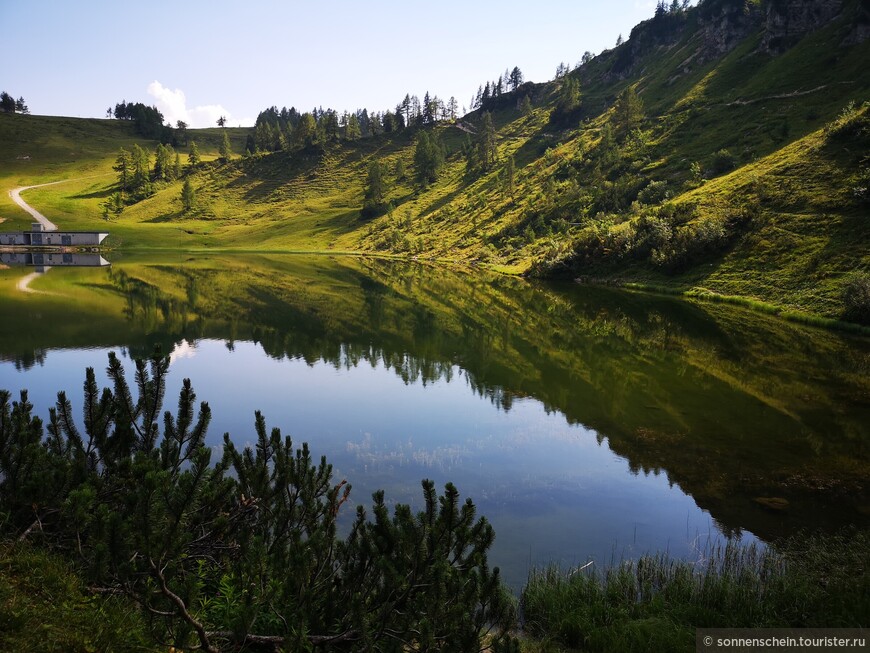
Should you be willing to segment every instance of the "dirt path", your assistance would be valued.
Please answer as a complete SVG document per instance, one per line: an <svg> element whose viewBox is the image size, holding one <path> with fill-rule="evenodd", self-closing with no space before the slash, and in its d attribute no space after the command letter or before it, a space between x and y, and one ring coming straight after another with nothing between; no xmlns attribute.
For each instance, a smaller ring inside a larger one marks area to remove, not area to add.
<svg viewBox="0 0 870 653"><path fill-rule="evenodd" d="M23 191L34 188L58 184L74 180L64 180L43 184L21 187L10 190L9 194L13 201L27 212L43 225L46 231L57 231L57 226L35 209L29 205L21 198L20 193Z"/></svg>
<svg viewBox="0 0 870 653"><path fill-rule="evenodd" d="M16 286L17 290L24 293L49 294L29 287L29 285L32 281L41 276L45 272L33 272L26 275L17 281Z"/></svg>
<svg viewBox="0 0 870 653"><path fill-rule="evenodd" d="M20 195L23 191L35 188L82 180L97 177L106 176L113 173L107 173L105 174L75 178L16 188L9 191L10 196L15 203L29 213L32 217L43 225L46 231L55 231L59 228L38 211L25 202Z"/></svg>

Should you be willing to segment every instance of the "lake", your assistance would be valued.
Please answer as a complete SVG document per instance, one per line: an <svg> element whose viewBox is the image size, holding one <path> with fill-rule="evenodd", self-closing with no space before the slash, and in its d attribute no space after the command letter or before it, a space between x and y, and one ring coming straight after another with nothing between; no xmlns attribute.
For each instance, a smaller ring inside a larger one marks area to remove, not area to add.
<svg viewBox="0 0 870 653"><path fill-rule="evenodd" d="M79 412L85 367L95 367L104 386L108 351L118 351L131 373L130 359L149 355L157 345L172 358L165 408L174 410L182 379L191 378L199 400L208 401L214 413L208 442L219 449L224 431L241 445L253 438L254 411L333 464L335 477L352 483L352 503L370 504L371 492L384 488L388 502L421 505L420 479L453 482L493 524L497 537L490 558L514 589L521 587L532 564L598 564L658 551L696 560L708 545L729 538L766 541L806 529L867 525L870 442L870 341L788 323L733 307L567 283L533 283L480 270L462 272L435 266L355 257L161 254L149 258L115 254L110 267L54 267L31 278L24 293L17 284L35 268L7 265L0 272L0 386L14 393L26 387L39 415L46 417L58 390L65 390Z"/></svg>

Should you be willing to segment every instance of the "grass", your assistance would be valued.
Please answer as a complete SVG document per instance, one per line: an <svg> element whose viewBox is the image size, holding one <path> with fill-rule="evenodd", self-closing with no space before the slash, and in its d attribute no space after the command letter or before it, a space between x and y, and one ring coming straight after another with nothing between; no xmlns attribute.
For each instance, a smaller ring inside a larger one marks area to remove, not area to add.
<svg viewBox="0 0 870 653"><path fill-rule="evenodd" d="M584 651L694 651L696 627L765 628L866 627L870 608L870 579L867 552L870 548L870 532L850 531L836 535L816 535L792 538L777 547L744 546L734 541L708 549L695 561L676 560L661 552L599 570L589 567L566 571L553 567L533 571L521 596L527 634L547 645L557 644Z"/></svg>
<svg viewBox="0 0 870 653"><path fill-rule="evenodd" d="M156 652L160 649L148 637L136 606L125 600L114 597L103 597L89 593L80 577L72 567L59 556L25 544L8 543L0 543L0 650L28 653Z"/></svg>
<svg viewBox="0 0 870 653"><path fill-rule="evenodd" d="M830 139L822 129L849 101L870 98L869 41L849 47L841 46L852 27L857 2L850 0L840 17L776 56L763 51L760 23L725 55L697 57L707 46L698 13L690 10L685 29L673 39L637 47L628 78L611 72L635 44L602 53L574 74L581 79L583 103L576 123L555 127L548 122L559 81L532 87L533 112L523 116L511 101L492 114L498 135L498 163L489 170L469 176L461 150L467 133L452 124L432 127L447 145L448 157L437 182L423 189L413 183L414 130L297 152L264 154L220 164L215 160L222 129L190 130L207 161L191 175L198 201L195 212L182 212L179 181L158 187L156 194L105 223L99 205L113 189L112 164L118 148L138 142L131 125L116 121L0 115L0 184L1 189L64 178L81 180L28 191L24 197L65 229L109 229L108 247L137 250L350 252L489 266L501 272L520 274L574 258L579 241L593 228L624 234L642 216L660 210L660 199L644 206L639 193L650 180L663 185L669 202L698 207L694 225L717 220L728 224L727 245L698 257L680 271L664 271L650 260L578 267L576 274L672 288L687 293L698 287L754 305L779 307L778 314L823 326L839 326L844 317L843 288L850 273L870 269L870 228L853 193L863 161L859 142ZM634 141L620 142L611 158L600 156L602 134L615 120L611 106L619 93L630 84L638 89L647 114ZM359 217L367 167L375 159L387 165L393 211L370 221ZM27 228L30 218L1 193L0 210L10 226ZM511 196L501 178L502 164L510 156L516 161L516 190ZM713 170L717 151L729 150L737 168L725 174ZM241 154L248 129L228 129L236 154ZM400 159L408 177L396 181L391 174ZM462 117L463 126L479 123L481 111ZM710 179L694 178L693 163ZM27 163L14 157L23 152L33 155ZM640 43L648 25L637 28Z"/></svg>

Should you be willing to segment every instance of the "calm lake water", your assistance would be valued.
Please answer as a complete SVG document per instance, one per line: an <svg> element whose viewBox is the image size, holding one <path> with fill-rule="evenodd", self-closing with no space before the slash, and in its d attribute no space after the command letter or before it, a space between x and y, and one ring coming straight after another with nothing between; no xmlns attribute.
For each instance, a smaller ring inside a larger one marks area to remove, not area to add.
<svg viewBox="0 0 870 653"><path fill-rule="evenodd" d="M30 281L28 294L15 287L33 268L10 266L0 272L0 389L27 389L39 415L46 416L58 390L66 390L78 411L85 367L95 367L104 386L108 351L120 352L122 360L147 355L158 345L173 358L165 408L174 409L182 378L191 378L199 399L208 401L214 414L208 442L219 448L224 431L241 444L253 438L253 411L333 463L336 476L352 483L354 503L368 504L372 491L383 487L389 501L421 505L420 480L451 481L493 522L497 537L491 558L514 588L522 586L530 565L597 563L662 550L688 558L724 537L767 540L803 529L867 525L870 427L870 342L784 323L730 307L567 284L534 284L477 271L466 274L435 267L353 258L225 255L209 257L121 258L104 268L54 268Z"/></svg>

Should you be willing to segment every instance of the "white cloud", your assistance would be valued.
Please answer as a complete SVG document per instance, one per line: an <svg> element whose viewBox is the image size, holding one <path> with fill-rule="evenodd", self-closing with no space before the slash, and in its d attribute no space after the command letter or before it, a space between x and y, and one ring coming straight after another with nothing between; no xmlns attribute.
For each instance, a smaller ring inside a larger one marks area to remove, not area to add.
<svg viewBox="0 0 870 653"><path fill-rule="evenodd" d="M255 121L244 119L236 119L223 107L219 104L206 105L187 108L185 93L180 89L171 90L163 85L157 79L147 86L147 93L156 100L156 105L166 121L174 126L178 120L184 121L191 128L215 127L219 116L226 116L228 126L245 125L251 125Z"/></svg>

